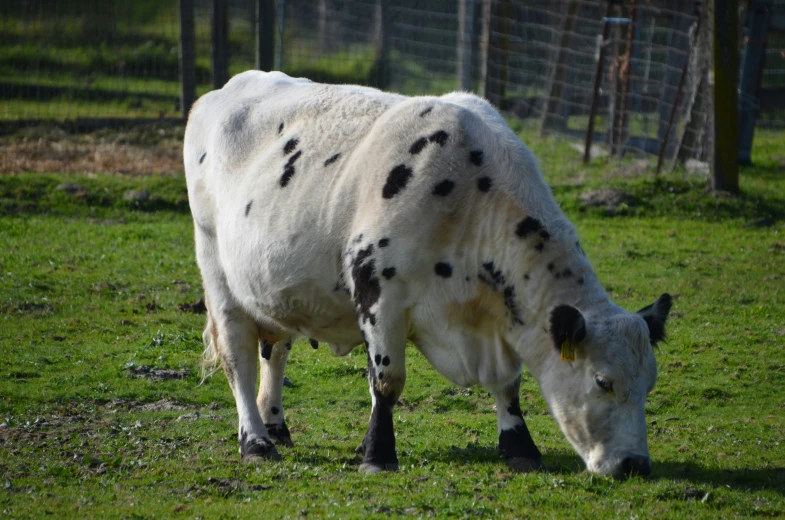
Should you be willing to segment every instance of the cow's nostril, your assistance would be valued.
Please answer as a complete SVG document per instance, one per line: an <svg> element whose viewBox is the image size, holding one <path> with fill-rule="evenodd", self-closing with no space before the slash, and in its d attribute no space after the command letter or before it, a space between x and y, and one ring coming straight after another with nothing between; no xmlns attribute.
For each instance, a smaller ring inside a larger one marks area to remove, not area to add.
<svg viewBox="0 0 785 520"><path fill-rule="evenodd" d="M621 468L624 476L636 475L647 476L651 473L651 462L648 456L629 456L622 461Z"/></svg>

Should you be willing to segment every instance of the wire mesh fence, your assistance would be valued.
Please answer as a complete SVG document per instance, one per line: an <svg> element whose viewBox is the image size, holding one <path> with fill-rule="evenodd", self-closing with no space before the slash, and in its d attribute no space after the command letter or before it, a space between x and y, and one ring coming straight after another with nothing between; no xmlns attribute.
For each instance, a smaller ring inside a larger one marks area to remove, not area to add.
<svg viewBox="0 0 785 520"><path fill-rule="evenodd" d="M626 153L661 155L667 164L690 158L705 159L711 149L711 3L686 0L627 0L619 3L596 0L268 0L274 6L274 68L322 82L368 84L408 94L438 94L464 87L480 93L509 115L542 132L567 136L584 143L590 128L593 145L617 156ZM0 4L0 123L121 119L133 121L181 119L179 63L179 0L10 0ZM194 0L195 86L197 97L212 88L216 74L211 59L214 10L222 1L228 10L228 37L224 52L229 76L257 66L256 0ZM785 127L785 33L773 31L768 36L760 88L756 95L740 101L759 109L758 126ZM773 0L771 12L785 14L785 0Z"/></svg>

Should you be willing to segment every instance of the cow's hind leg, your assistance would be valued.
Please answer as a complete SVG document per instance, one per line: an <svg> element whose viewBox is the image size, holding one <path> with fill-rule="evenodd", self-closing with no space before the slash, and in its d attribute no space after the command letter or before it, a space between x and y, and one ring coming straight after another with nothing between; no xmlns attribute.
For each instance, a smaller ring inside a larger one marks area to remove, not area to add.
<svg viewBox="0 0 785 520"><path fill-rule="evenodd" d="M392 410L404 387L405 381L405 330L402 312L396 306L395 298L383 298L376 313L374 323L370 320L361 320L361 325L366 343L368 355L368 377L372 402L372 412L367 432L359 450L363 453L363 461L359 468L361 472L374 473L386 470L393 471L398 470L398 460L396 452Z"/></svg>
<svg viewBox="0 0 785 520"><path fill-rule="evenodd" d="M498 448L509 468L515 471L527 472L546 469L542 461L542 457L531 436L522 415L519 398L520 379L520 375L512 384L493 390L496 402L498 423L499 443Z"/></svg>
<svg viewBox="0 0 785 520"><path fill-rule="evenodd" d="M286 424L282 402L282 396L284 373L292 344L290 340L280 341L274 344L262 340L260 344L260 384L257 399L257 404L270 438L278 445L293 446L290 434Z"/></svg>
<svg viewBox="0 0 785 520"><path fill-rule="evenodd" d="M206 345L206 357L208 361L219 357L235 399L239 421L238 433L240 454L244 462L251 462L263 459L280 460L278 453L270 438L256 404L257 352L259 337L257 325L236 302L226 283L226 279L218 259L218 253L214 238L204 234L197 226L196 241L197 258L202 273L208 314L207 329L204 335L209 341Z"/></svg>

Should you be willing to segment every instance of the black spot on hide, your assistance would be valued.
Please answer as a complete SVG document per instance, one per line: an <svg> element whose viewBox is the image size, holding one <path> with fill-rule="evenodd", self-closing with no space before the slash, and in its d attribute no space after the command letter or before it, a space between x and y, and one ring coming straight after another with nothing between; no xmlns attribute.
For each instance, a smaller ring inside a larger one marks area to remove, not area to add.
<svg viewBox="0 0 785 520"><path fill-rule="evenodd" d="M394 167L389 173L385 184L382 191L382 195L384 199L390 199L396 195L405 188L413 173L412 169L403 164L401 164Z"/></svg>
<svg viewBox="0 0 785 520"><path fill-rule="evenodd" d="M542 225L539 220L532 217L525 217L517 226L516 231L516 235L521 238L525 238L531 233L536 233L542 229Z"/></svg>
<svg viewBox="0 0 785 520"><path fill-rule="evenodd" d="M574 275L570 268L566 268L561 272L562 277L567 278L569 278Z"/></svg>
<svg viewBox="0 0 785 520"><path fill-rule="evenodd" d="M389 366L390 362L390 357L385 355L382 360L382 365L385 366Z"/></svg>
<svg viewBox="0 0 785 520"><path fill-rule="evenodd" d="M452 276L452 266L448 263L442 262L438 262L440 263L435 264L434 269L435 273L439 276L444 278L448 278Z"/></svg>
<svg viewBox="0 0 785 520"><path fill-rule="evenodd" d="M438 196L446 196L450 194L456 184L450 180L444 180L435 186L432 192L433 195Z"/></svg>
<svg viewBox="0 0 785 520"><path fill-rule="evenodd" d="M577 279L577 283L580 285L583 285L585 282L585 280L583 276L582 276Z"/></svg>
<svg viewBox="0 0 785 520"><path fill-rule="evenodd" d="M378 366L380 363L381 365L382 358L383 357L379 354L376 354L374 357L375 364Z"/></svg>
<svg viewBox="0 0 785 520"><path fill-rule="evenodd" d="M200 157L199 160L199 164L202 164L207 154L205 151Z"/></svg>
<svg viewBox="0 0 785 520"><path fill-rule="evenodd" d="M303 152L300 150L290 157L285 166L284 172L280 180L281 187L286 187L288 184L291 178L295 173L294 164L299 158Z"/></svg>
<svg viewBox="0 0 785 520"><path fill-rule="evenodd" d="M284 124L285 123L281 122L278 128L278 134L280 135L282 132L284 128Z"/></svg>
<svg viewBox="0 0 785 520"><path fill-rule="evenodd" d="M297 146L299 142L299 139L295 138L288 140L283 149L283 151L284 155L287 155L294 151Z"/></svg>
<svg viewBox="0 0 785 520"><path fill-rule="evenodd" d="M422 117L423 117L432 111L433 107L428 107L419 114L421 118Z"/></svg>
<svg viewBox="0 0 785 520"><path fill-rule="evenodd" d="M540 237L545 241L549 240L550 236L549 232L548 231L543 229L539 233Z"/></svg>
<svg viewBox="0 0 785 520"><path fill-rule="evenodd" d="M518 312L517 305L515 299L515 291L514 286L506 286L503 291L505 307L510 311L513 322L514 323L519 325L523 325L524 323L520 318Z"/></svg>
<svg viewBox="0 0 785 520"><path fill-rule="evenodd" d="M389 280L396 275L396 268L392 267L389 267L382 270L382 275L383 275L385 279Z"/></svg>
<svg viewBox="0 0 785 520"><path fill-rule="evenodd" d="M266 360L270 360L271 358L272 348L272 344L268 343L267 341L263 341L262 343L261 354L262 358Z"/></svg>
<svg viewBox="0 0 785 520"><path fill-rule="evenodd" d="M378 377L379 380L383 379L383 374L384 376L383 372L379 372L377 377Z"/></svg>
<svg viewBox="0 0 785 520"><path fill-rule="evenodd" d="M428 140L433 143L436 143L443 147L448 139L450 134L442 130L440 130L429 136Z"/></svg>
<svg viewBox="0 0 785 520"><path fill-rule="evenodd" d="M491 179L490 178L486 176L487 177L482 177L478 179L477 184L478 188L481 192L486 193L491 189L492 183Z"/></svg>
<svg viewBox="0 0 785 520"><path fill-rule="evenodd" d="M389 238L383 238L379 240L378 245L381 248L387 247L388 246L390 241Z"/></svg>
<svg viewBox="0 0 785 520"><path fill-rule="evenodd" d="M553 271L555 267L554 263L552 262L551 262L547 264L547 268L549 271Z"/></svg>
<svg viewBox="0 0 785 520"><path fill-rule="evenodd" d="M309 342L312 348L314 349L318 349L319 343L316 339L310 338L309 337Z"/></svg>
<svg viewBox="0 0 785 520"><path fill-rule="evenodd" d="M542 252L544 248L545 245L544 242L538 242L538 243L535 247L535 248L538 252Z"/></svg>
<svg viewBox="0 0 785 520"><path fill-rule="evenodd" d="M483 278L495 291L498 286L505 285L505 279L503 275L501 270L496 269L493 261L489 261L484 263L483 262L483 267L490 276L490 280L484 277Z"/></svg>
<svg viewBox="0 0 785 520"><path fill-rule="evenodd" d="M278 414L280 410L277 407L273 406L270 410L272 415L276 415Z"/></svg>
<svg viewBox="0 0 785 520"><path fill-rule="evenodd" d="M338 159L341 155L341 153L337 153L326 160L325 159L324 165L325 167L333 163L338 160Z"/></svg>
<svg viewBox="0 0 785 520"><path fill-rule="evenodd" d="M361 233L360 233L353 239L353 243L359 243L361 242L363 238L363 234Z"/></svg>
<svg viewBox="0 0 785 520"><path fill-rule="evenodd" d="M245 213L246 218L249 214L253 201L251 201L246 205L245 212Z"/></svg>
<svg viewBox="0 0 785 520"><path fill-rule="evenodd" d="M379 280L375 275L375 261L369 258L372 254L374 245L370 244L365 249L358 251L352 266L352 277L354 281L354 293L353 297L358 309L358 314L364 324L368 320L372 326L376 324L376 317L371 311L371 307L378 301L381 291Z"/></svg>
<svg viewBox="0 0 785 520"><path fill-rule="evenodd" d="M419 154L425 147L429 141L425 137L421 137L412 144L409 149L409 153L413 155Z"/></svg>
<svg viewBox="0 0 785 520"><path fill-rule="evenodd" d="M475 165L477 166L481 166L483 162L483 151L481 150L476 150L474 151L470 151L470 162ZM482 191L486 191L488 190L484 190Z"/></svg>

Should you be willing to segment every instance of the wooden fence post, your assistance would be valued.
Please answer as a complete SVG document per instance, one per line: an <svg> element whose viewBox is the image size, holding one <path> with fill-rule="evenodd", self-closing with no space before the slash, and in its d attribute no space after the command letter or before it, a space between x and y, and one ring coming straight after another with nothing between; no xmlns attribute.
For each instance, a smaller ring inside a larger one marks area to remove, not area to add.
<svg viewBox="0 0 785 520"><path fill-rule="evenodd" d="M221 88L228 80L228 0L212 0L212 24L211 43L212 47L211 52L213 88L217 89Z"/></svg>
<svg viewBox="0 0 785 520"><path fill-rule="evenodd" d="M184 120L187 119L191 108L195 101L196 85L195 62L195 40L193 0L179 0L179 18L180 28L179 51L179 73L181 90L180 95L180 106Z"/></svg>
<svg viewBox="0 0 785 520"><path fill-rule="evenodd" d="M571 51L572 34L574 33L579 4L578 0L570 0L567 9L566 15L562 21L559 44L556 57L553 64L545 91L545 103L542 118L540 122L540 133L546 133L552 130L563 130L566 126L566 118L562 117L563 111L561 110L564 94L568 87L570 70L569 64L572 56Z"/></svg>
<svg viewBox="0 0 785 520"><path fill-rule="evenodd" d="M375 14L376 18L375 53L374 63L369 73L369 83L378 88L383 89L389 87L390 75L389 53L390 37L392 31L391 20L389 14L389 4L388 0L376 0Z"/></svg>
<svg viewBox="0 0 785 520"><path fill-rule="evenodd" d="M256 42L255 57L256 61L255 65L257 70L268 71L273 70L274 64L275 34L275 7L274 0L255 0L255 28Z"/></svg>
<svg viewBox="0 0 785 520"><path fill-rule="evenodd" d="M712 187L715 191L722 190L735 193L739 192L738 173L739 145L737 92L739 64L738 39L738 16L737 3L732 0L715 0L714 23L714 128L715 134L712 172Z"/></svg>
<svg viewBox="0 0 785 520"><path fill-rule="evenodd" d="M742 76L739 92L739 104L740 108L739 121L739 162L743 164L751 164L751 149L753 140L755 123L759 104L759 93L765 57L766 40L773 0L753 0L748 13L748 37L744 56Z"/></svg>
<svg viewBox="0 0 785 520"><path fill-rule="evenodd" d="M472 77L472 52L474 20L474 0L458 0L458 30L457 53L457 63L458 89L465 91L470 91L472 87L471 83Z"/></svg>

